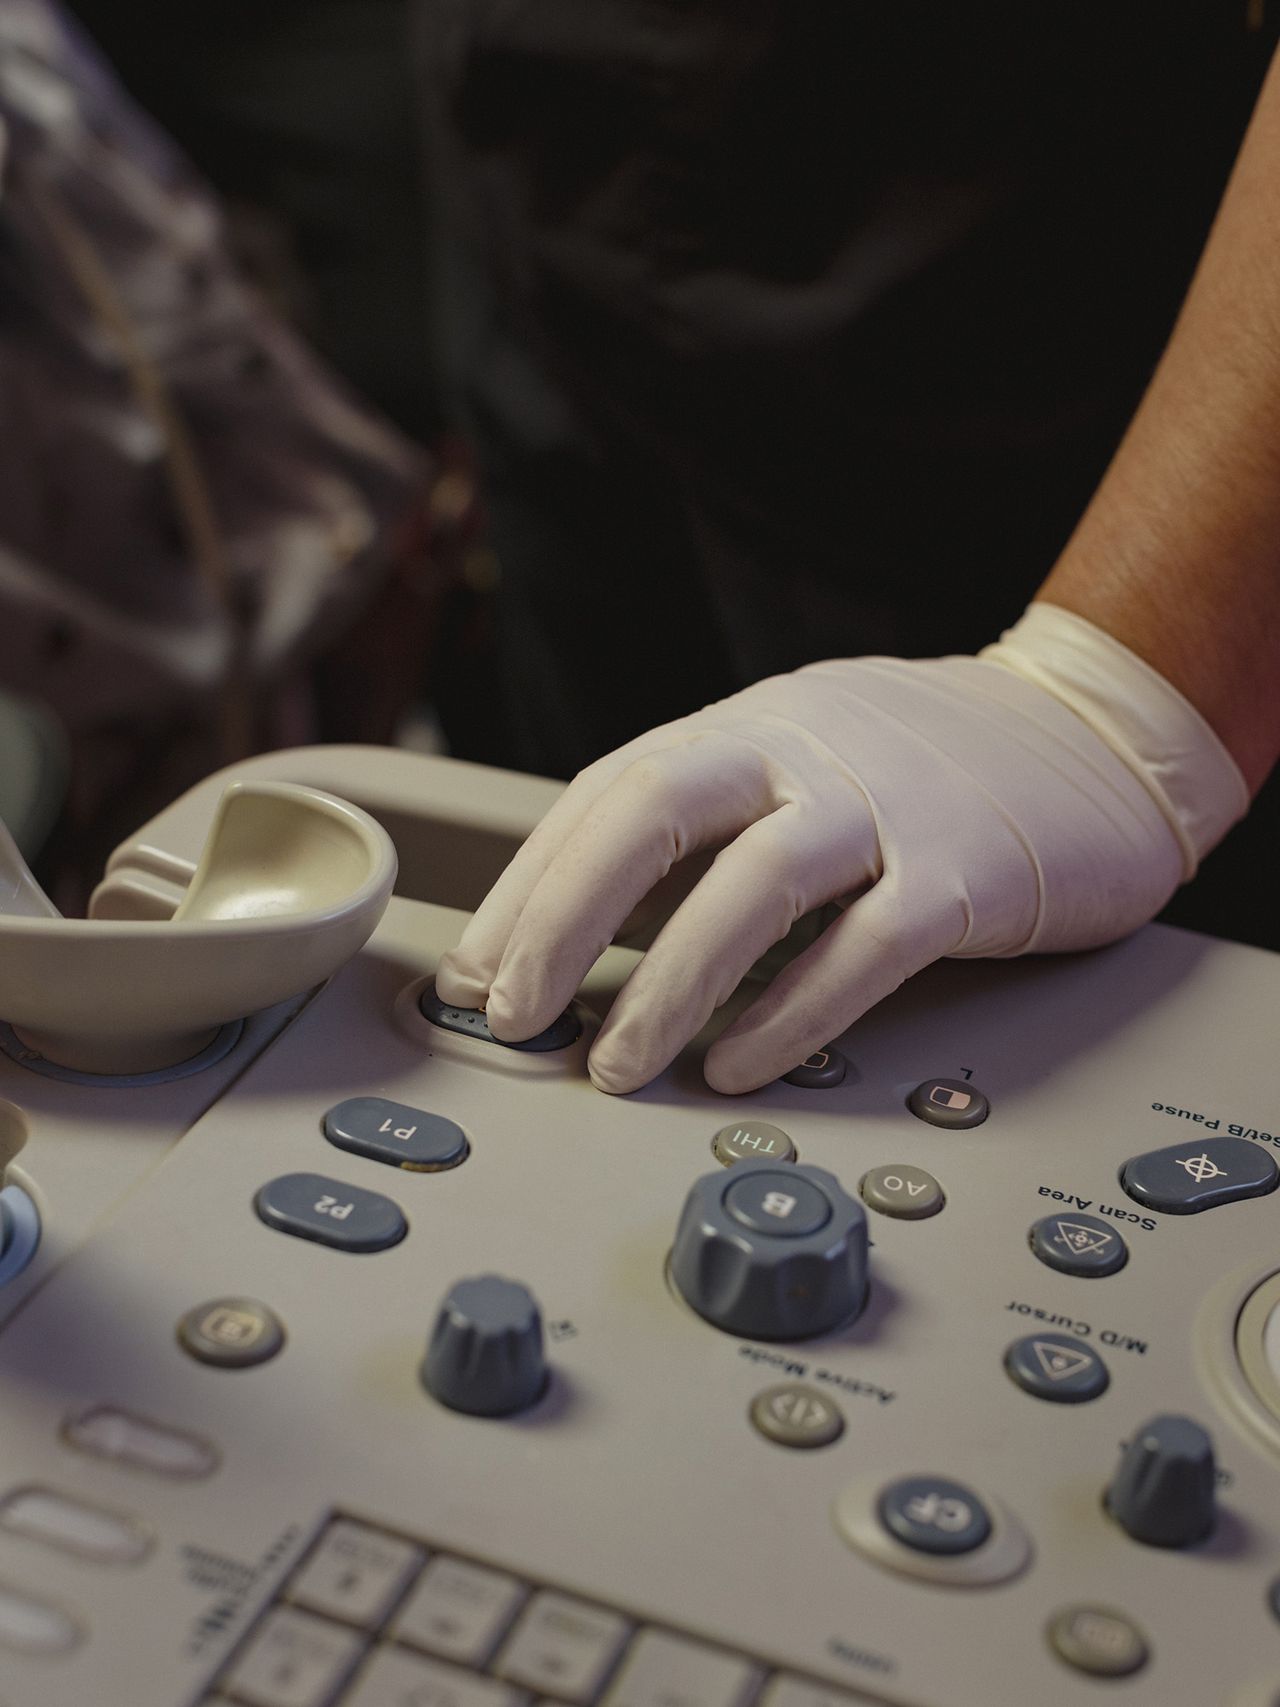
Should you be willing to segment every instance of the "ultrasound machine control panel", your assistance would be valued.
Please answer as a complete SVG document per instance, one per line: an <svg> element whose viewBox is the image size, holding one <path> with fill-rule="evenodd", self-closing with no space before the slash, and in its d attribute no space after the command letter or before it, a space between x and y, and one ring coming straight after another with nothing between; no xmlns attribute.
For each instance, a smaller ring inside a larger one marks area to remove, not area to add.
<svg viewBox="0 0 1280 1707"><path fill-rule="evenodd" d="M227 774L203 784L118 849L86 921L62 921L18 900L0 920L0 1694L5 1707L1046 1707L1280 1707L1280 957L1158 926L1090 955L936 965L780 1082L729 1100L701 1080L702 1038L644 1091L610 1099L587 1080L586 1047L636 952L610 948L560 1022L523 1048L491 1040L483 1017L435 996L434 966L556 785L403 754L319 747L238 766L241 820L218 820Z"/></svg>

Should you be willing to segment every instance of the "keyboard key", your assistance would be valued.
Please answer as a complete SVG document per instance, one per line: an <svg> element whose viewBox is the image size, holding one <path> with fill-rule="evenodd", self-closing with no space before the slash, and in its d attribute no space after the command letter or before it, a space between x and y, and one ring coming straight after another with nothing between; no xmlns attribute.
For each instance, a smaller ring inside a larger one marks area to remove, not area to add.
<svg viewBox="0 0 1280 1707"><path fill-rule="evenodd" d="M381 1648L362 1672L352 1692L343 1699L342 1707L516 1707L525 1699L520 1692L506 1685L439 1661L392 1647Z"/></svg>
<svg viewBox="0 0 1280 1707"><path fill-rule="evenodd" d="M221 1681L221 1688L230 1699L247 1707L329 1707L366 1647L366 1640L356 1632L293 1608L279 1607L270 1611L228 1674Z"/></svg>
<svg viewBox="0 0 1280 1707"><path fill-rule="evenodd" d="M440 1556L433 1558L396 1617L391 1632L394 1639L465 1665L479 1667L485 1665L526 1597L526 1587L511 1575L455 1558Z"/></svg>
<svg viewBox="0 0 1280 1707"><path fill-rule="evenodd" d="M757 1694L763 1675L759 1668L730 1653L663 1631L646 1629L636 1637L604 1699L605 1707L747 1707Z"/></svg>
<svg viewBox="0 0 1280 1707"><path fill-rule="evenodd" d="M533 1597L500 1654L494 1670L504 1679L573 1703L584 1704L595 1700L631 1631L628 1622L616 1612L558 1593L543 1590Z"/></svg>
<svg viewBox="0 0 1280 1707"><path fill-rule="evenodd" d="M377 1529L348 1519L332 1521L316 1546L287 1587L287 1599L317 1612L370 1629L380 1625L426 1557L425 1549Z"/></svg>

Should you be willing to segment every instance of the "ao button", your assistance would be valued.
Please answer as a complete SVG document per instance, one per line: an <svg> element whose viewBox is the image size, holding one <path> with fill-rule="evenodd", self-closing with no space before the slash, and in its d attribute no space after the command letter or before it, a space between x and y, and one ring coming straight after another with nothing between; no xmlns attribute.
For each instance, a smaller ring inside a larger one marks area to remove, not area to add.
<svg viewBox="0 0 1280 1707"><path fill-rule="evenodd" d="M874 1168L863 1177L859 1187L860 1195L869 1207L891 1217L905 1219L923 1219L939 1213L946 1200L939 1182L928 1171L909 1165L888 1165Z"/></svg>

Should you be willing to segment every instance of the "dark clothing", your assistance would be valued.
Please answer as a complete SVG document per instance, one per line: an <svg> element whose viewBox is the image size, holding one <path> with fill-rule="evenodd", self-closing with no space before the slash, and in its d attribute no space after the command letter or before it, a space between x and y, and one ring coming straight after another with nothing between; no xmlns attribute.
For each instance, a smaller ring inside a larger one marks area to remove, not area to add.
<svg viewBox="0 0 1280 1707"><path fill-rule="evenodd" d="M431 144L451 245L440 308L455 399L480 449L501 573L498 695L505 696L506 726L483 756L563 776L632 735L758 678L826 655L973 651L1016 617L1055 559L1110 457L1172 326L1278 33L1255 3L953 4L843 0L428 0L421 16Z"/></svg>

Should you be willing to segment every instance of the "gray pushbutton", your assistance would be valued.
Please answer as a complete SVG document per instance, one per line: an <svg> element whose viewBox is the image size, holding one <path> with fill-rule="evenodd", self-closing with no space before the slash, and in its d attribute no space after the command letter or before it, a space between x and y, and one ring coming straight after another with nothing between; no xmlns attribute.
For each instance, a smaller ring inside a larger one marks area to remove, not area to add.
<svg viewBox="0 0 1280 1707"><path fill-rule="evenodd" d="M861 1308L867 1292L867 1226L865 1212L830 1173L809 1165L752 1161L699 1178L689 1192L678 1225L670 1261L671 1278L680 1294L699 1315L726 1331L748 1337L779 1340L806 1338L825 1333L852 1318Z"/></svg>
<svg viewBox="0 0 1280 1707"><path fill-rule="evenodd" d="M824 1089L837 1087L845 1080L848 1069L847 1059L829 1044L825 1049L817 1050L798 1066L784 1075L784 1082L803 1089Z"/></svg>
<svg viewBox="0 0 1280 1707"><path fill-rule="evenodd" d="M258 1217L272 1229L350 1253L368 1253L382 1250L401 1242L409 1228L400 1208L386 1196L316 1174L299 1173L280 1176L262 1187L253 1200Z"/></svg>
<svg viewBox="0 0 1280 1707"><path fill-rule="evenodd" d="M939 1182L926 1170L907 1164L892 1164L875 1167L865 1175L859 1185L860 1196L869 1207L883 1214L900 1219L924 1219L936 1214L944 1207L945 1197Z"/></svg>
<svg viewBox="0 0 1280 1707"><path fill-rule="evenodd" d="M750 1407L749 1416L754 1427L771 1442L792 1448L809 1449L830 1444L842 1434L845 1425L843 1414L825 1393L812 1386L794 1381L768 1388L757 1395Z"/></svg>
<svg viewBox="0 0 1280 1707"><path fill-rule="evenodd" d="M1141 1630L1126 1615L1111 1608L1092 1605L1072 1605L1062 1609L1049 1621L1046 1633L1050 1647L1065 1663L1086 1674L1099 1677L1120 1677L1133 1674L1145 1665L1149 1657L1148 1643Z"/></svg>
<svg viewBox="0 0 1280 1707"><path fill-rule="evenodd" d="M188 1311L178 1323L177 1336L182 1348L200 1362L223 1368L245 1368L263 1363L276 1356L285 1343L285 1332L279 1317L265 1305L256 1300L242 1297L224 1297L203 1303Z"/></svg>
<svg viewBox="0 0 1280 1707"><path fill-rule="evenodd" d="M712 1141L712 1151L718 1161L727 1166L751 1159L767 1159L786 1162L795 1160L796 1148L789 1135L779 1127L766 1122L747 1121L728 1125L717 1131Z"/></svg>
<svg viewBox="0 0 1280 1707"><path fill-rule="evenodd" d="M581 1023L572 1010L566 1010L547 1028L531 1038L517 1042L509 1042L492 1036L484 1010L457 1007L442 1001L437 995L433 984L428 984L419 997L419 1009L427 1020L445 1030L519 1052L546 1053L565 1048L577 1040L582 1031Z"/></svg>
<svg viewBox="0 0 1280 1707"><path fill-rule="evenodd" d="M1212 1440L1201 1426L1185 1416L1161 1415L1151 1420L1129 1441L1106 1495L1106 1508L1131 1538L1161 1547L1185 1547L1206 1539L1214 1526L1216 1470Z"/></svg>
<svg viewBox="0 0 1280 1707"><path fill-rule="evenodd" d="M981 1499L967 1486L938 1476L911 1476L894 1481L881 1492L876 1509L881 1524L893 1537L919 1552L938 1555L955 1555L974 1551L989 1538L992 1528L991 1517Z"/></svg>
<svg viewBox="0 0 1280 1707"><path fill-rule="evenodd" d="M1045 1333L1021 1338L1012 1343L1005 1353L1004 1366L1015 1383L1033 1396L1053 1402L1071 1404L1087 1402L1100 1396L1109 1386L1109 1373L1103 1360L1084 1342L1063 1334Z"/></svg>
<svg viewBox="0 0 1280 1707"><path fill-rule="evenodd" d="M435 1398L451 1409L473 1415L502 1416L530 1407L541 1395L547 1382L541 1314L533 1296L523 1285L492 1274L455 1282L441 1304L420 1371L423 1383Z"/></svg>
<svg viewBox="0 0 1280 1707"><path fill-rule="evenodd" d="M466 1158L470 1146L461 1128L444 1117L383 1098L370 1096L347 1099L325 1113L322 1129L327 1140L338 1148L410 1171L433 1172L453 1168Z"/></svg>
<svg viewBox="0 0 1280 1707"><path fill-rule="evenodd" d="M1127 1194L1145 1206L1168 1214L1191 1214L1239 1200L1268 1194L1280 1184L1280 1167L1266 1150L1244 1138L1227 1137L1195 1140L1145 1153L1127 1160L1120 1171L1120 1181Z"/></svg>
<svg viewBox="0 0 1280 1707"><path fill-rule="evenodd" d="M831 1218L831 1203L818 1186L789 1170L760 1170L731 1181L721 1200L732 1217L751 1231L777 1237L803 1238L819 1231Z"/></svg>
<svg viewBox="0 0 1280 1707"><path fill-rule="evenodd" d="M948 1079L931 1079L918 1084L907 1098L907 1107L917 1117L937 1127L952 1130L973 1128L985 1121L989 1113L989 1101L983 1093L967 1081Z"/></svg>
<svg viewBox="0 0 1280 1707"><path fill-rule="evenodd" d="M1081 1214L1048 1216L1035 1223L1030 1230L1029 1241L1033 1254L1043 1263L1061 1272L1084 1277L1104 1277L1115 1273L1124 1267L1128 1257L1128 1248L1117 1229L1097 1217Z"/></svg>

